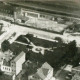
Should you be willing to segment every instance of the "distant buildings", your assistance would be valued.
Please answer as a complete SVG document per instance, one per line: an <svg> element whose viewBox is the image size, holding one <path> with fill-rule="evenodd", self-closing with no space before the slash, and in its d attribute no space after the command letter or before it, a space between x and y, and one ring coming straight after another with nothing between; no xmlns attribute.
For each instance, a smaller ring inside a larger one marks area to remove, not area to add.
<svg viewBox="0 0 80 80"><path fill-rule="evenodd" d="M14 16L14 7L6 3L0 2L0 18L3 19L11 19L11 21Z"/></svg>

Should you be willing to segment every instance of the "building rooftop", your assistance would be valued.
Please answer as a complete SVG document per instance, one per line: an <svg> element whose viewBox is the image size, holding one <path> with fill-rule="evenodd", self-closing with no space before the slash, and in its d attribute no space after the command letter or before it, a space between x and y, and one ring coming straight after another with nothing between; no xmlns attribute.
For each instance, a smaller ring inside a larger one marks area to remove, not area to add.
<svg viewBox="0 0 80 80"><path fill-rule="evenodd" d="M36 73L35 72L34 76L42 79L46 79L45 78L49 72L50 71L53 69L46 61L42 66L42 67L38 69Z"/></svg>
<svg viewBox="0 0 80 80"><path fill-rule="evenodd" d="M80 71L80 66L76 66L78 67L75 67L71 70Z"/></svg>
<svg viewBox="0 0 80 80"><path fill-rule="evenodd" d="M56 78L60 80L67 80L68 77L68 80L71 80L72 76L68 76L68 75L70 72L69 71L61 70L57 77Z"/></svg>
<svg viewBox="0 0 80 80"><path fill-rule="evenodd" d="M13 59L15 62L19 60L22 56L22 55L26 54L22 51L18 56Z"/></svg>

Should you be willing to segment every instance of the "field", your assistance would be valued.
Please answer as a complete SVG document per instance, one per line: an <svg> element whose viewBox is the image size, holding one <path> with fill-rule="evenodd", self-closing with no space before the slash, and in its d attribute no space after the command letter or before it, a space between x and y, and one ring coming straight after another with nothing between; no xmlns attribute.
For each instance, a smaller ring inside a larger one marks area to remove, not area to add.
<svg viewBox="0 0 80 80"><path fill-rule="evenodd" d="M65 31L63 30L69 26L66 24L61 24L55 21L48 20L42 19L35 19L31 18L30 20L29 18L29 22L28 20L26 24L30 26L32 26L36 28L50 31L55 32L61 33L63 31Z"/></svg>

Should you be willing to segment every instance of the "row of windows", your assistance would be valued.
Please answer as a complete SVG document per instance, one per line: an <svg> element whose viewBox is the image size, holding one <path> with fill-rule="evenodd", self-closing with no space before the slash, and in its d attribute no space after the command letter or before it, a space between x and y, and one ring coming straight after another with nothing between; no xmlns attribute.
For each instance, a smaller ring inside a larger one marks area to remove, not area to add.
<svg viewBox="0 0 80 80"><path fill-rule="evenodd" d="M0 9L1 12L10 13L14 13L12 11L8 10L6 10Z"/></svg>
<svg viewBox="0 0 80 80"><path fill-rule="evenodd" d="M41 14L40 15L41 18L52 19L54 17L50 16Z"/></svg>
<svg viewBox="0 0 80 80"><path fill-rule="evenodd" d="M11 71L10 70L12 69L5 67L3 67L3 69Z"/></svg>
<svg viewBox="0 0 80 80"><path fill-rule="evenodd" d="M40 79L39 77L33 76L32 75L33 78Z"/></svg>
<svg viewBox="0 0 80 80"><path fill-rule="evenodd" d="M10 13L10 10L0 9L0 11L4 11L5 12Z"/></svg>

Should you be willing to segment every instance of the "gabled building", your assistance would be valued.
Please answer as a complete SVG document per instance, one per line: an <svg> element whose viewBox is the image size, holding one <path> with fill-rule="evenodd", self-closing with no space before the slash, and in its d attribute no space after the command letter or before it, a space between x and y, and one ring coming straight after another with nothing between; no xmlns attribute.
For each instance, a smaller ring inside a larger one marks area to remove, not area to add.
<svg viewBox="0 0 80 80"><path fill-rule="evenodd" d="M34 74L29 76L28 79L29 80L51 80L53 77L53 69L46 61L42 66L42 67L36 70L38 71Z"/></svg>
<svg viewBox="0 0 80 80"><path fill-rule="evenodd" d="M21 71L22 69L22 65L25 61L25 53L23 52L21 52L18 56L14 58L11 62L12 74L18 75Z"/></svg>
<svg viewBox="0 0 80 80"><path fill-rule="evenodd" d="M18 54L17 56L12 54L14 53L13 52L9 50L3 53L0 53L0 70L4 72L5 74L12 75L18 75L22 70L22 65L25 61L25 53L23 51Z"/></svg>

